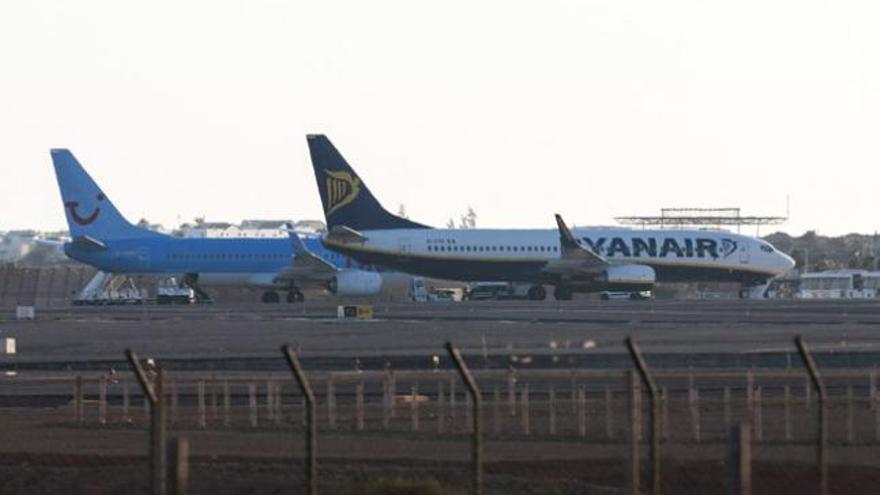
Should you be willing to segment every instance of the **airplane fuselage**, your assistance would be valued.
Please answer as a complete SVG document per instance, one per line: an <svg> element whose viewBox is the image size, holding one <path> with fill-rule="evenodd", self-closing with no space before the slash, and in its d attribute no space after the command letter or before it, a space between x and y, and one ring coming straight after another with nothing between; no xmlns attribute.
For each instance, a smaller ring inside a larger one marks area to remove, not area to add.
<svg viewBox="0 0 880 495"><path fill-rule="evenodd" d="M545 270L548 261L560 258L559 245L559 232L554 230L436 229L364 230L365 242L336 243L331 237L323 239L328 248L353 257L363 263L378 264L417 275L451 280L472 281L484 280L537 283L560 283L559 278ZM638 264L653 267L657 282L710 281L726 281L754 284L784 273L793 265L790 258L760 239L724 232L689 230L642 230L603 228L581 228L573 231L578 243L605 257L612 264Z"/></svg>
<svg viewBox="0 0 880 495"><path fill-rule="evenodd" d="M101 250L81 247L73 243L65 243L64 250L69 257L93 266L102 271L121 274L163 276L179 276L185 274L197 274L199 283L206 285L252 286L278 288L289 286L289 281L278 280L279 275L292 265L292 248L289 240L282 238L226 238L182 238L170 236L150 236L141 238L132 238L102 241L107 249ZM344 256L324 249L315 237L304 239L306 245L327 257L328 261L341 268L350 267L353 263Z"/></svg>

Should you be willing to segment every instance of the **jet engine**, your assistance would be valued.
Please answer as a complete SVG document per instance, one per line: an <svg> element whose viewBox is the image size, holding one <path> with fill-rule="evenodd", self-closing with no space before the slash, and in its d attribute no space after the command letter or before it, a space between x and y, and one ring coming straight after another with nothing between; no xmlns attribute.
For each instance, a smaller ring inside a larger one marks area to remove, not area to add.
<svg viewBox="0 0 880 495"><path fill-rule="evenodd" d="M607 283L610 288L620 288L626 290L650 290L653 286L656 279L656 275L654 269L649 266L636 264L627 264L623 265L611 265L604 271L601 277L603 282Z"/></svg>
<svg viewBox="0 0 880 495"><path fill-rule="evenodd" d="M328 290L335 295L340 296L361 296L374 295L379 293L382 287L383 279L379 273L360 270L345 270L340 272L328 281L327 286Z"/></svg>

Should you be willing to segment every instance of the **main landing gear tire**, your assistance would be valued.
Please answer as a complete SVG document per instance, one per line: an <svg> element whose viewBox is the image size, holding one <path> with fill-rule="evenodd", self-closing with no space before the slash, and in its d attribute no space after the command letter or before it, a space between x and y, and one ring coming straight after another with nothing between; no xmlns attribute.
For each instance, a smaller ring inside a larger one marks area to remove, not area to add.
<svg viewBox="0 0 880 495"><path fill-rule="evenodd" d="M566 286L556 286L554 290L554 296L556 300L561 301L565 301L572 300L573 296L573 292L571 288Z"/></svg>
<svg viewBox="0 0 880 495"><path fill-rule="evenodd" d="M296 289L297 290L292 290L287 293L287 303L299 303L304 301L304 295L300 290Z"/></svg>
<svg viewBox="0 0 880 495"><path fill-rule="evenodd" d="M264 303L268 303L272 304L280 302L280 297L278 293L274 291L267 291L262 294L261 301Z"/></svg>
<svg viewBox="0 0 880 495"><path fill-rule="evenodd" d="M541 301L546 299L546 291L543 285L536 285L528 288L528 299L535 301Z"/></svg>

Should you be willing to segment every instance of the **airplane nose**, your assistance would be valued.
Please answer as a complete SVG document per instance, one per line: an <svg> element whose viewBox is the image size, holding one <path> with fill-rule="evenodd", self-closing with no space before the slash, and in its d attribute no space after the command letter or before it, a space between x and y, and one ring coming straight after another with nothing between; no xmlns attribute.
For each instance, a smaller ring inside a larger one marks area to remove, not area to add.
<svg viewBox="0 0 880 495"><path fill-rule="evenodd" d="M784 269L785 273L786 272L793 269L796 265L795 260L791 257L784 253L780 253L780 264Z"/></svg>

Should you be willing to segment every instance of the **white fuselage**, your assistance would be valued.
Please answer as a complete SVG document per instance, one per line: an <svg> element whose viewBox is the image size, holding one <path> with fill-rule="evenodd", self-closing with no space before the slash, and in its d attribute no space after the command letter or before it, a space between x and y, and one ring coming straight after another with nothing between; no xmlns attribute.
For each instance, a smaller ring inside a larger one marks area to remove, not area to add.
<svg viewBox="0 0 880 495"><path fill-rule="evenodd" d="M463 281L497 280L553 283L543 269L547 262L560 258L558 230L444 229L364 230L365 242L337 243L325 238L325 246L355 257L362 262L386 265L412 274ZM684 281L711 280L750 283L771 278L787 271L794 266L792 259L761 239L726 232L687 230L641 230L606 228L582 228L572 230L578 242L606 259L611 264L636 264L651 266L657 274L657 281Z"/></svg>

